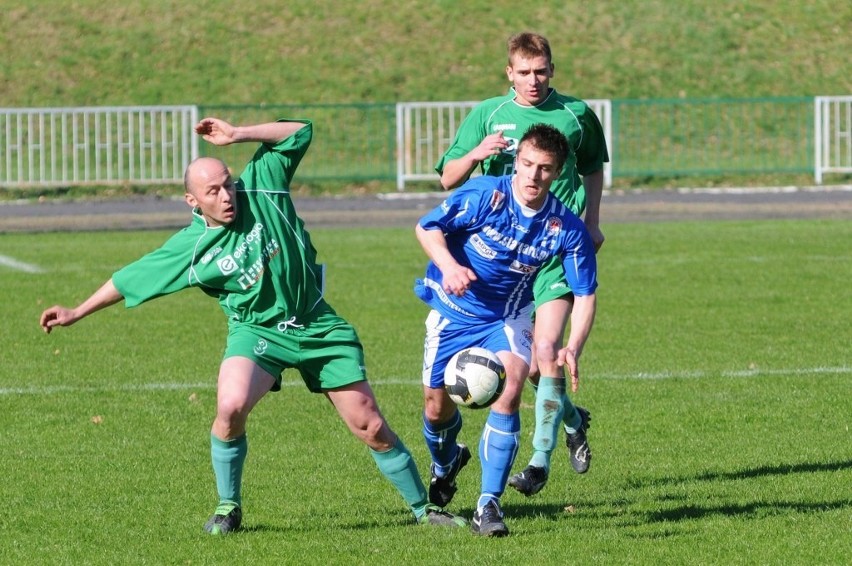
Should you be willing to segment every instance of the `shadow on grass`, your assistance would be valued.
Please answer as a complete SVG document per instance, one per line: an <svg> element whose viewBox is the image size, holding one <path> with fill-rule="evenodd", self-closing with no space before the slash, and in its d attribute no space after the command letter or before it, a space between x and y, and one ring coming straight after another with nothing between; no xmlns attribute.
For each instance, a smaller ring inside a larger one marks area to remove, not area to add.
<svg viewBox="0 0 852 566"><path fill-rule="evenodd" d="M710 471L678 477L662 477L628 480L625 486L613 490L603 498L577 496L576 508L545 499L539 500L530 499L519 502L504 502L507 522L515 518L552 521L554 532L562 531L568 523L576 521L586 527L597 525L616 526L630 529L631 536L658 538L683 534L683 530L690 520L699 520L721 516L748 520L787 514L809 514L852 509L852 501L847 494L837 494L837 498L832 500L793 501L788 499L777 501L727 502L722 499L700 495L684 487L697 482L723 482L798 474L827 474L852 470L852 461L767 465L729 471ZM543 524L539 522L537 528L542 528Z"/></svg>
<svg viewBox="0 0 852 566"><path fill-rule="evenodd" d="M244 525L239 532L242 533L284 533L291 530L282 525L260 524L252 524L248 525Z"/></svg>
<svg viewBox="0 0 852 566"><path fill-rule="evenodd" d="M579 521L587 527L596 523L638 529L635 533L653 538L661 538L682 534L677 524L684 521L699 520L715 516L750 518L768 517L788 513L818 513L852 508L852 499L804 502L786 501L743 503L692 503L690 493L662 493L641 495L638 491L644 488L666 488L685 483L727 481L805 473L829 473L852 469L852 460L835 462L768 465L730 471L709 471L687 476L627 480L627 485L612 492L611 496L595 501L579 499L576 506L557 503L547 497L502 502L508 525L515 519L535 519L539 529L544 525L539 521L551 522L554 532L564 530L566 523ZM242 532L256 534L320 531L329 528L328 517L320 520L304 522L284 520L279 524L264 523L244 525ZM357 516L334 523L335 528L354 531L374 529L378 527L401 526L417 528L406 511L398 510L385 516L386 521L366 520ZM470 520L475 510L469 505L451 505L450 511ZM675 502L674 508L646 510L635 509L636 504L646 508L653 499L658 507ZM643 533L642 526L653 527L653 532ZM673 527L660 531L660 525L667 523Z"/></svg>
<svg viewBox="0 0 852 566"><path fill-rule="evenodd" d="M572 516L572 511L568 511L566 504L557 504L543 500L539 502L531 499L520 502L501 502L501 506L508 521L514 518L541 518L557 520L561 520ZM472 508L467 515L462 516L471 517L474 511Z"/></svg>
<svg viewBox="0 0 852 566"><path fill-rule="evenodd" d="M658 522L668 522L702 518L715 515L734 516L772 516L783 512L806 513L829 511L852 508L852 500L842 500L844 501L810 503L792 502L776 502L764 504L748 504L738 505L732 504L713 506L686 505L672 509L647 513L647 522L651 523Z"/></svg>
<svg viewBox="0 0 852 566"><path fill-rule="evenodd" d="M412 515L406 511L387 512L386 521L364 519L355 515L350 518L338 520L324 516L315 518L314 520L296 519L292 517L282 518L280 523L272 523L268 522L243 524L240 532L260 534L267 533L306 533L325 532L332 528L350 531L370 531L377 528L400 527L422 528L415 523Z"/></svg>
<svg viewBox="0 0 852 566"><path fill-rule="evenodd" d="M671 477L666 477L628 480L627 485L631 488L636 488L666 485L697 481L716 481L745 479L802 473L833 472L852 469L852 460L834 462L814 463L784 464L771 466L761 466L735 471L708 471L693 476Z"/></svg>
<svg viewBox="0 0 852 566"><path fill-rule="evenodd" d="M800 502L780 501L768 503L697 504L687 503L668 509L638 513L645 523L655 523L672 522L716 516L741 517L760 517L771 516L789 512L796 513L810 513L852 508L852 500L847 498L833 501ZM628 481L628 488L633 489L669 487L697 482L722 482L798 474L831 473L852 469L852 461L815 462L757 466L740 470L726 471L709 471L689 476L652 478ZM656 498L661 501L669 501L689 499L689 494L664 494Z"/></svg>

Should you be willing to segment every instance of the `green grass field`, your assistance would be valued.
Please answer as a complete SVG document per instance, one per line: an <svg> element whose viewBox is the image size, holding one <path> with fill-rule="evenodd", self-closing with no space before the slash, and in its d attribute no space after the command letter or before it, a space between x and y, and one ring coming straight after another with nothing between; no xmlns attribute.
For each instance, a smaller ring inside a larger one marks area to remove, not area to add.
<svg viewBox="0 0 852 566"><path fill-rule="evenodd" d="M261 109L290 104L376 104L409 101L475 101L507 91L505 41L521 30L539 31L550 39L556 68L552 84L561 92L585 99L672 99L782 97L850 94L852 85L847 56L852 50L852 3L827 0L671 0L619 1L541 0L521 11L513 1L452 1L317 0L307 3L282 3L275 0L177 3L169 0L131 0L109 4L93 0L0 1L9 33L0 35L2 106L12 108L195 104L228 114L224 107L245 106ZM809 185L814 178L803 162L789 159L790 145L764 146L759 175L743 176L741 169L754 171L755 161L739 144L755 147L754 134L720 121L722 141L708 141L718 152L681 155L677 164L661 150L643 154L643 136L629 150L612 154L626 173L615 175L619 188L656 187ZM383 143L371 152L357 123L339 123L316 112L318 139L329 140L319 129L330 128L368 154L358 159L331 159L311 175L339 180L301 184L299 190L310 195L395 191L393 160ZM119 187L3 188L0 199L111 196L140 192L178 194L179 188L129 185ZM668 112L647 122L655 136L690 140L690 129L664 130L673 117ZM796 124L772 111L775 126ZM832 182L849 183L848 174L832 174ZM263 114L263 122L279 115Z"/></svg>
<svg viewBox="0 0 852 566"><path fill-rule="evenodd" d="M12 107L165 104L269 104L474 100L506 90L505 41L511 34L528 29L548 35L554 51L556 88L583 98L640 98L844 95L852 90L848 61L852 38L848 31L852 8L848 2L783 0L668 0L620 1L541 0L521 10L516 2L471 0L461 3L448 1L316 0L309 3L282 3L274 0L178 3L168 0L133 0L107 4L93 0L0 1L7 28L14 31L0 35L0 75L4 79L3 105Z"/></svg>
<svg viewBox="0 0 852 566"><path fill-rule="evenodd" d="M852 363L849 331L852 223L838 221L765 221L610 225L600 259L599 317L582 362L583 380L575 400L593 410L593 467L584 477L574 474L560 445L547 489L530 499L508 490L502 501L512 535L502 540L480 540L465 530L436 530L411 526L406 508L378 473L365 448L350 436L325 400L304 390L297 375L285 374L285 388L261 402L249 422L250 452L244 481L245 533L213 540L200 529L216 502L207 435L215 407L215 377L224 339L225 321L215 302L194 289L127 311L119 305L46 337L37 326L38 314L51 303L77 304L116 269L164 241L166 232L82 233L2 236L0 254L44 269L38 274L1 266L3 362L0 372L0 502L0 564L31 564L480 564L845 564L852 555ZM370 378L387 419L412 450L425 477L429 464L420 433L420 361L425 310L410 288L425 261L409 229L314 230L321 259L329 264L329 301L358 328L366 350ZM478 458L462 474L452 510L470 517L478 490ZM533 414L531 391L526 392L522 413L524 442L515 467L522 468L529 456ZM462 439L475 446L485 411L466 411Z"/></svg>
<svg viewBox="0 0 852 566"><path fill-rule="evenodd" d="M118 306L46 337L36 325L40 310L54 303L77 304L121 266L163 242L167 232L1 235L0 256L42 268L35 273L0 263L2 363L0 367L0 564L574 564L847 564L852 553L852 366L850 221L767 221L611 225L600 258L599 316L581 365L583 380L576 401L592 409L593 469L583 477L574 474L560 445L548 488L531 499L509 490L503 500L511 537L481 541L468 532L415 528L403 504L323 398L306 392L297 375L285 374L285 388L261 402L249 422L250 450L244 484L245 532L218 541L200 530L216 503L207 432L215 410L215 378L225 336L225 320L214 301L193 290L128 311ZM359 103L476 99L505 90L504 39L521 28L543 32L553 44L557 89L585 98L639 98L798 96L850 93L851 4L826 1L739 1L542 2L519 13L516 3L468 2L463 14L454 2L273 2L191 2L0 1L9 33L0 34L4 107L175 104ZM365 346L370 378L387 419L414 453L425 480L429 462L420 434L420 365L425 308L410 291L426 260L408 229L316 230L312 235L329 270L329 301L357 327ZM462 475L452 510L470 518L478 491L478 459ZM524 441L516 468L529 458L533 395L527 390L522 411ZM466 411L462 439L475 447L485 412Z"/></svg>

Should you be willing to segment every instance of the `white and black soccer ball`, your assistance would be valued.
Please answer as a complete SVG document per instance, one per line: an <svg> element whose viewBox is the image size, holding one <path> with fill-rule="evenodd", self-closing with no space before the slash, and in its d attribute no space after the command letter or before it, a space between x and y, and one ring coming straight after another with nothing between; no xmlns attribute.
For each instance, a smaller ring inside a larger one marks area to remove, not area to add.
<svg viewBox="0 0 852 566"><path fill-rule="evenodd" d="M450 360L445 370L444 379L445 388L451 398L456 404L476 409L487 407L495 402L504 390L506 379L505 368L494 353L484 348L478 347L470 347L457 352Z"/></svg>

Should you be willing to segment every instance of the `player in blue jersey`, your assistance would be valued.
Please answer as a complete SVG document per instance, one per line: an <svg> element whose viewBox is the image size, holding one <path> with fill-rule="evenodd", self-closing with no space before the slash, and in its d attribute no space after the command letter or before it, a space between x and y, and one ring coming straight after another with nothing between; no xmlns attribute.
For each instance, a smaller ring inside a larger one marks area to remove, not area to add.
<svg viewBox="0 0 852 566"><path fill-rule="evenodd" d="M478 166L485 175L504 175L512 172L518 139L534 123L544 123L554 126L568 138L570 151L561 173L549 190L584 221L597 249L603 244L604 236L599 227L599 215L603 178L603 163L609 160L602 127L596 115L584 101L558 92L549 85L555 71L549 41L539 34L524 32L509 37L506 73L512 85L507 94L487 99L476 106L460 125L452 144L436 165L443 187L449 190L461 185ZM571 464L577 473L586 473L592 456L586 436L590 418L588 411L573 404L567 394L564 376L557 363L557 353L561 345L573 301L572 290L565 280L559 260L554 260L539 270L534 291L535 310L534 353L529 377L536 387L536 428L533 440L533 453L528 466L510 479L509 485L528 496L535 494L546 485L560 420L563 424ZM579 383L572 381L571 388L576 391Z"/></svg>
<svg viewBox="0 0 852 566"><path fill-rule="evenodd" d="M430 260L424 278L416 281L415 292L432 309L427 318L423 368L424 402L423 431L432 459L429 495L432 503L444 508L456 492L456 475L471 457L468 447L456 441L462 426L462 415L444 388L444 370L451 356L465 347L480 346L495 352L506 369L507 383L502 395L492 406L478 446L481 465L481 490L471 526L474 533L485 536L503 536L509 534L499 503L518 449L520 396L531 363L533 290L537 272L552 259L557 257L575 296L567 345L557 351L558 365L567 367L573 381L578 379L577 360L592 328L596 307L597 269L593 242L583 222L550 192L551 185L559 176L570 152L567 138L555 127L536 123L520 138L513 175L477 177L466 182L438 207L421 218L416 228L417 237Z"/></svg>

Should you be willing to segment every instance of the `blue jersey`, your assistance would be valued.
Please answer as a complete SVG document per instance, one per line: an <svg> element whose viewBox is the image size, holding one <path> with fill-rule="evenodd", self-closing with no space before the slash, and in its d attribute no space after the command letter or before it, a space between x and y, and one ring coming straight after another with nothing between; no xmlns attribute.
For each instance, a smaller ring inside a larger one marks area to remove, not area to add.
<svg viewBox="0 0 852 566"><path fill-rule="evenodd" d="M428 264L424 278L416 280L415 291L419 298L451 320L464 323L488 322L516 317L532 302L535 276L541 266L552 257L561 257L567 281L576 296L593 294L597 286L595 253L592 241L582 221L555 197L549 193L541 209L535 211L518 203L512 194L512 175L498 177L482 176L471 179L450 194L442 204L421 218L419 225L426 230L443 230L449 250L458 263L471 269L478 276L462 297L447 294L442 287L443 275L433 261Z"/></svg>

